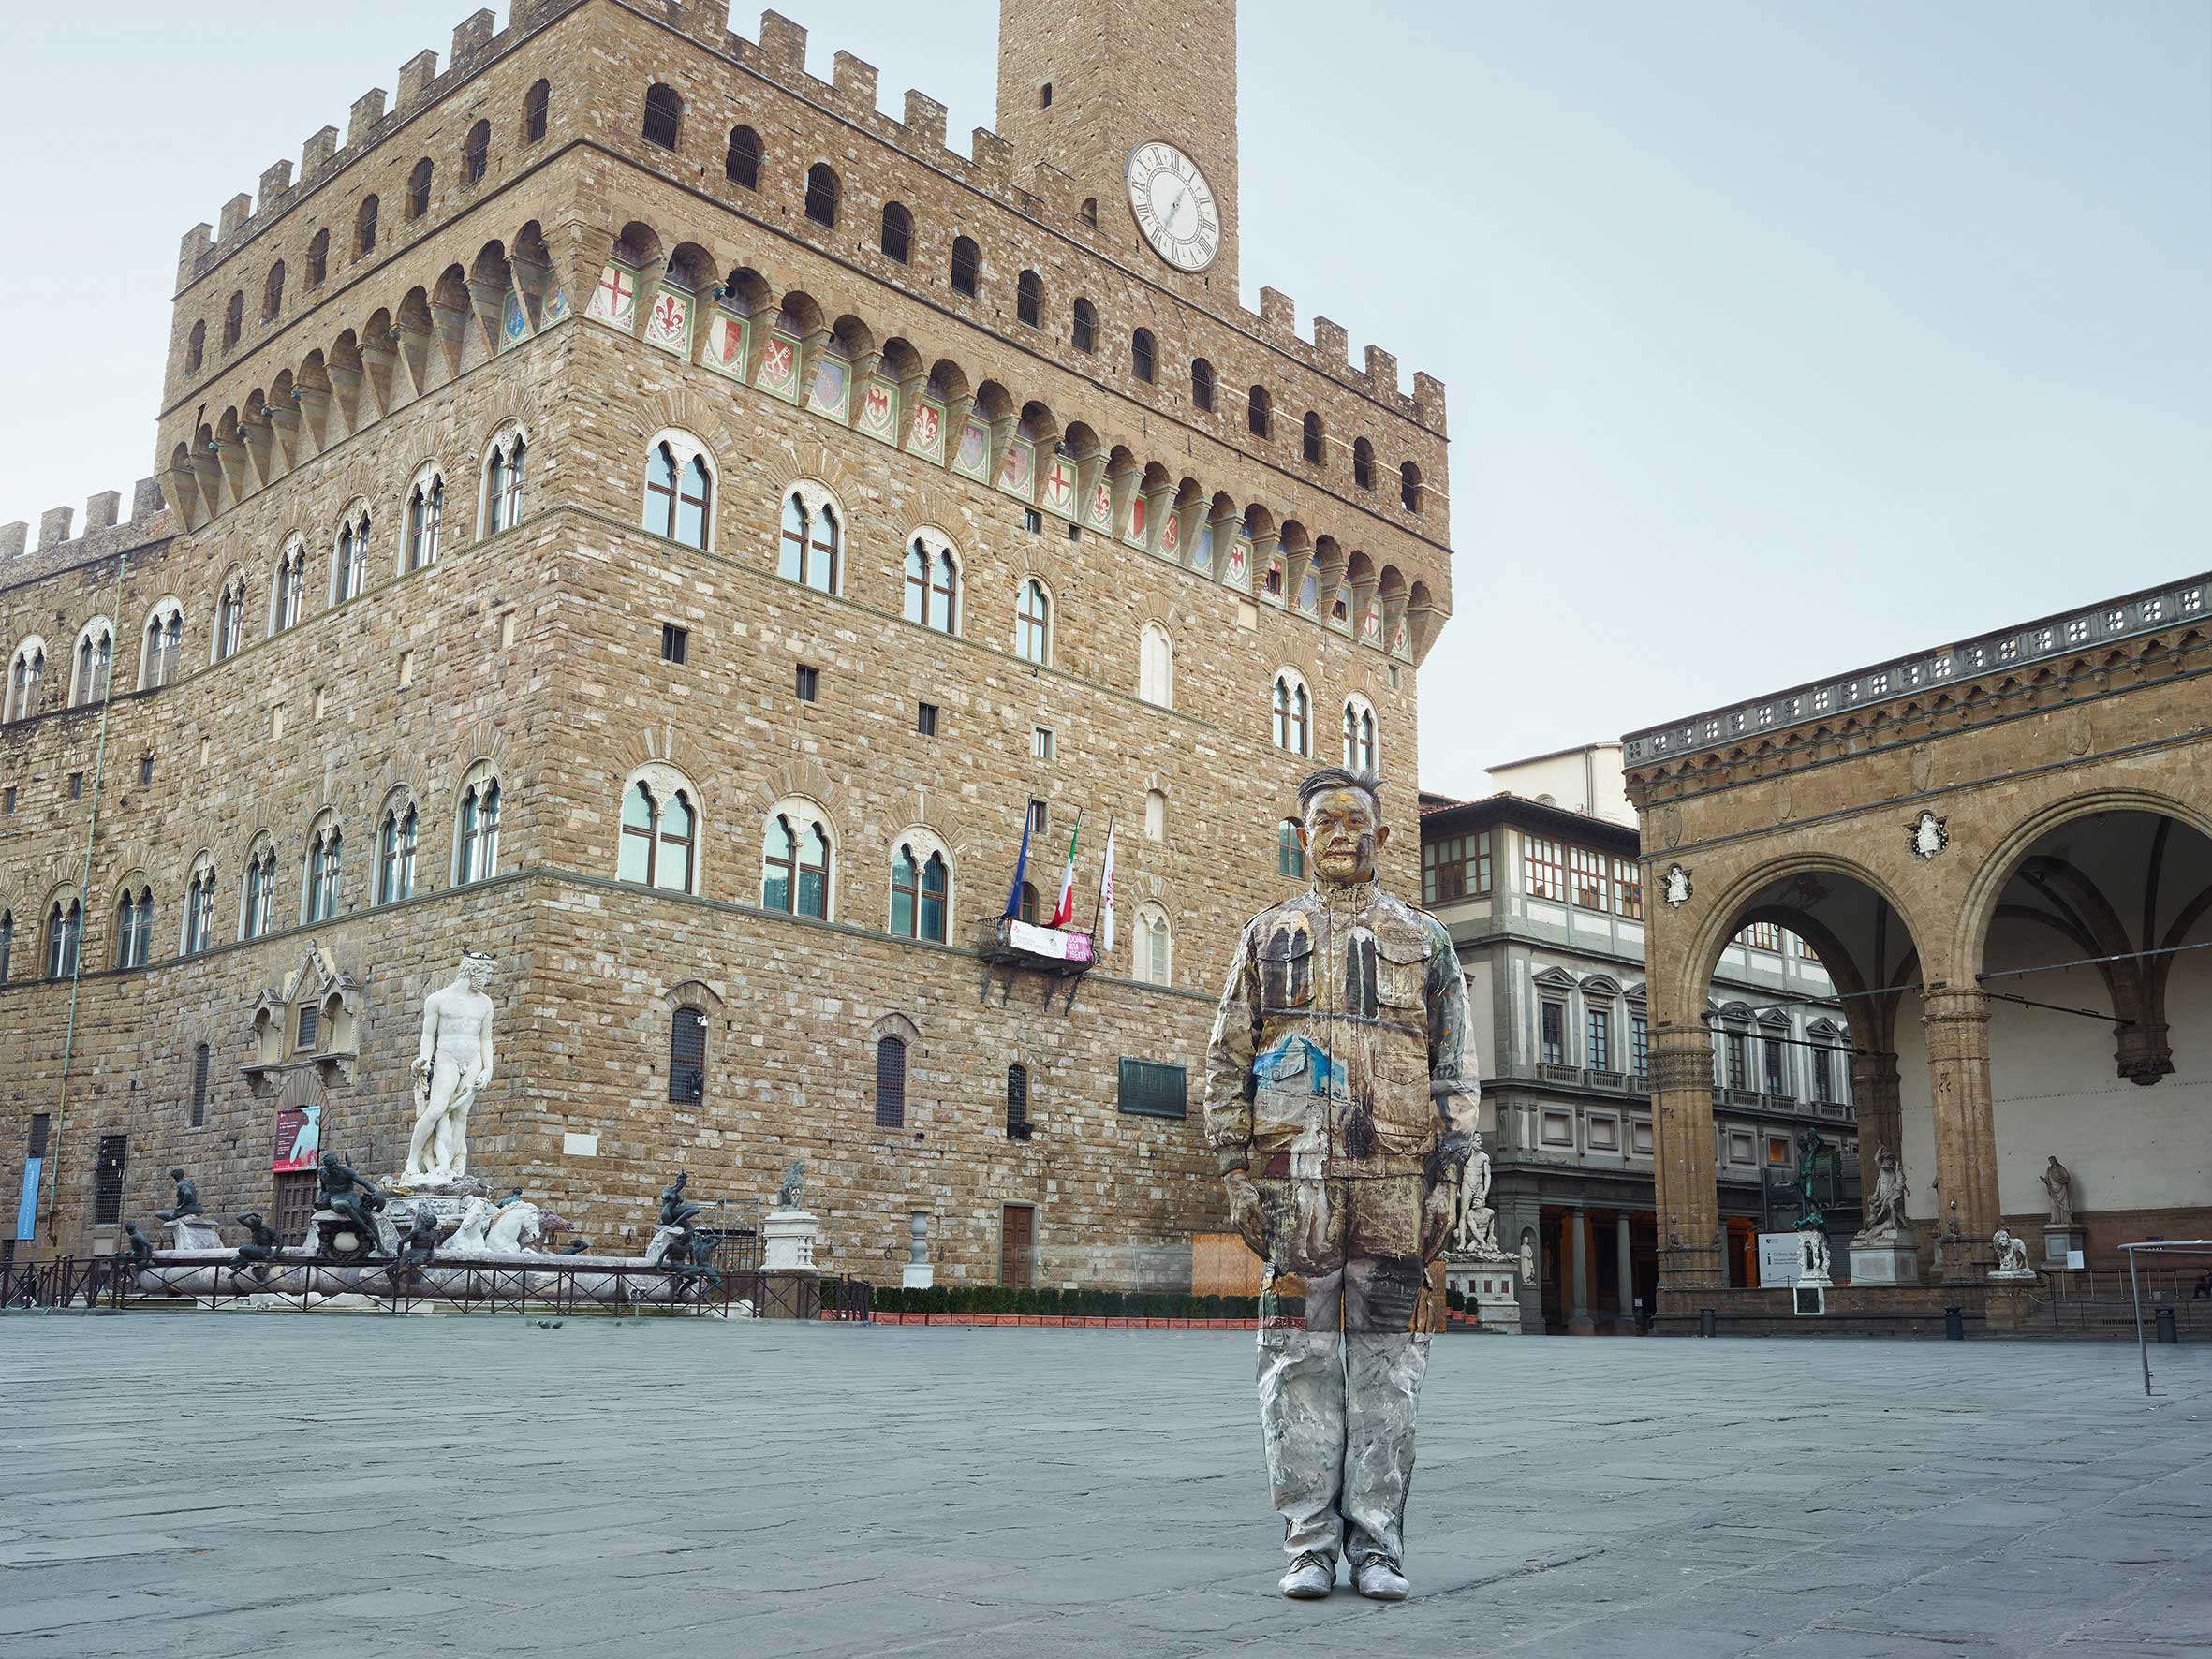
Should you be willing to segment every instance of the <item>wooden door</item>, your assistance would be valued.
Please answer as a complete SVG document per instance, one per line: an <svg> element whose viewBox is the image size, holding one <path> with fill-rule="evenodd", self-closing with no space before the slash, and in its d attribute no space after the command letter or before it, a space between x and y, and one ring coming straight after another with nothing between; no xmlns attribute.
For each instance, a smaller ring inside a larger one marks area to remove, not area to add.
<svg viewBox="0 0 2212 1659"><path fill-rule="evenodd" d="M1009 1205L1002 1208L1001 1285L1025 1289L1032 1285L1034 1211L1031 1206Z"/></svg>

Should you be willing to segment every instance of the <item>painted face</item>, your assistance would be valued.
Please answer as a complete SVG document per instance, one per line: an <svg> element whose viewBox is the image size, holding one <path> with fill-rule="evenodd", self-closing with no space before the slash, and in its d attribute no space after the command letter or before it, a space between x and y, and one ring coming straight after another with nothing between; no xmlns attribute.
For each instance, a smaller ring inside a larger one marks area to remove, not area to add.
<svg viewBox="0 0 2212 1659"><path fill-rule="evenodd" d="M1373 801L1363 790L1331 789L1316 794L1307 805L1303 826L1307 848L1319 876L1333 883L1346 884L1371 880L1375 874L1377 853L1387 839L1387 830L1379 824Z"/></svg>

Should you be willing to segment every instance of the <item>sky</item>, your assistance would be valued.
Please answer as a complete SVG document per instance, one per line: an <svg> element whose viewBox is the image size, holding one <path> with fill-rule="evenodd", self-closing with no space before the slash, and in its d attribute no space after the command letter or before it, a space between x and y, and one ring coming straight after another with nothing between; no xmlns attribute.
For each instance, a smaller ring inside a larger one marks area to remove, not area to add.
<svg viewBox="0 0 2212 1659"><path fill-rule="evenodd" d="M2212 7L2200 0L2057 5L2014 0L1458 4L1244 0L1239 29L1242 280L1247 307L1265 283L1349 328L1355 361L1370 340L1448 386L1455 612L1421 672L1423 787L1479 794L1486 765L1600 739L2212 567ZM0 521L130 485L153 471L154 424L180 237L325 125L426 45L445 54L465 0L399 0L315 8L313 28L273 27L265 3L113 1L94 10L13 7L0 31L15 71L0 111L0 207L17 252L0 266ZM887 110L912 85L949 104L951 133L994 122L995 0L785 0L823 78L840 47L877 66Z"/></svg>

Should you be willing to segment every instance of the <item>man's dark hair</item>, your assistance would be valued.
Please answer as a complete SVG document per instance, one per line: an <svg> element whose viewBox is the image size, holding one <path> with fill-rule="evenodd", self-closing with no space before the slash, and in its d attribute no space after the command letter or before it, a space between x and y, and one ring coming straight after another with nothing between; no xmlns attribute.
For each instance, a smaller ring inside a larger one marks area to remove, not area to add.
<svg viewBox="0 0 2212 1659"><path fill-rule="evenodd" d="M1332 790L1354 790L1367 794L1379 823L1382 817L1381 783L1375 773L1368 771L1355 773L1342 767L1327 767L1312 772L1299 783L1297 793L1302 815L1316 795Z"/></svg>

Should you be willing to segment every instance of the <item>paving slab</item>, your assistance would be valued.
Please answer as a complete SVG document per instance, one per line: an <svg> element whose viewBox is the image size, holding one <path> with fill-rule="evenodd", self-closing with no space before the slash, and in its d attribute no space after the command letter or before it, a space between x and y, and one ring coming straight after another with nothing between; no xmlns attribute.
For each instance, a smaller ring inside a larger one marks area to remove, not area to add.
<svg viewBox="0 0 2212 1659"><path fill-rule="evenodd" d="M356 1318L123 1316L0 1315L0 1649L63 1659L493 1653L865 1656L1331 1655L1376 1643L1387 1652L1703 1659L1960 1654L2171 1659L2212 1636L2212 1351L2164 1348L2148 1401L2131 1347L1793 1340L1440 1339L1428 1374L1408 1534L1415 1598L1399 1607L1278 1599L1279 1526L1267 1508L1248 1334L829 1327L673 1319Z"/></svg>

